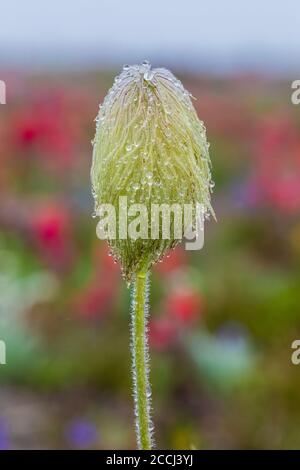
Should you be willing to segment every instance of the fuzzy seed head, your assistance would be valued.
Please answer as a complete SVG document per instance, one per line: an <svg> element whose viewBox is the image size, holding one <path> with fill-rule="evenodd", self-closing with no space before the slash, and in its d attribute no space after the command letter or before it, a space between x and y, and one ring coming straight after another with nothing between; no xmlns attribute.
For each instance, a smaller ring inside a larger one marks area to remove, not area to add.
<svg viewBox="0 0 300 470"><path fill-rule="evenodd" d="M91 177L96 214L101 204L113 204L118 215L120 196L127 196L128 204L138 203L146 205L150 209L151 204L201 204L207 214L213 213L210 202L210 194L212 186L209 153L204 124L198 118L191 100L191 96L169 70L162 68L151 69L150 64L146 60L140 65L124 66L122 73L116 77L113 85L99 108L94 144ZM120 262L124 276L129 281L138 270L147 270L181 240L175 239L121 239L108 239L113 256Z"/></svg>

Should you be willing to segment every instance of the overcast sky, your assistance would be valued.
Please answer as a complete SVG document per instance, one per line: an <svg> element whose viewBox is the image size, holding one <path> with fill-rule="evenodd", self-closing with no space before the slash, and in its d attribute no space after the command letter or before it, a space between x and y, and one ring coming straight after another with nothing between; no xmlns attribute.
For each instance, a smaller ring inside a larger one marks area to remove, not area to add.
<svg viewBox="0 0 300 470"><path fill-rule="evenodd" d="M89 62L98 64L103 62L116 64L141 60L145 57L155 61L161 59L171 62L188 64L198 68L203 64L218 68L233 66L237 63L266 65L271 67L279 63L282 68L300 69L300 0L253 0L246 2L239 0L183 0L51 0L47 1L33 0L20 1L10 0L1 3L0 44L0 63L19 62L26 64L46 62L50 61L55 64Z"/></svg>

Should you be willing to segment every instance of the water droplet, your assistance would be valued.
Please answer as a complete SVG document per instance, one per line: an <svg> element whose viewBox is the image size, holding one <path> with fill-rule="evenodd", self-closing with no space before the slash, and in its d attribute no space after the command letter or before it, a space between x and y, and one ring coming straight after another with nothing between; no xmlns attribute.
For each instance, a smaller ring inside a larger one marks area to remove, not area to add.
<svg viewBox="0 0 300 470"><path fill-rule="evenodd" d="M151 173L150 171L146 173L146 178L149 180L151 180L153 176L152 171Z"/></svg>
<svg viewBox="0 0 300 470"><path fill-rule="evenodd" d="M151 81L152 80L154 76L154 72L150 70L149 70L145 72L143 76L144 78L144 80L149 81ZM153 102L153 99L152 100Z"/></svg>

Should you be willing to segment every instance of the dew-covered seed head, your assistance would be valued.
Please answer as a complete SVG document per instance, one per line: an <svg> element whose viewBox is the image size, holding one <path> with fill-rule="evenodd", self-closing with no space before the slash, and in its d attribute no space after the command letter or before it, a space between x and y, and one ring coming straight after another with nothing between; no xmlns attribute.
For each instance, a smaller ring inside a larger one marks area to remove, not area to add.
<svg viewBox="0 0 300 470"><path fill-rule="evenodd" d="M190 95L170 71L163 68L152 69L149 62L145 61L140 65L124 66L123 71L117 77L99 109L94 144L91 178L96 213L102 204L111 204L115 207L118 225L119 205L120 197L127 196L128 206L135 203L144 204L151 214L151 204L201 204L207 214L212 212L210 197L212 185L209 154L205 128L199 119L192 104ZM128 282L137 271L149 269L151 265L163 257L166 252L177 244L180 240L171 236L170 239L151 239L149 227L149 238L120 239L117 225L117 238L107 238L114 256L120 263L125 277Z"/></svg>

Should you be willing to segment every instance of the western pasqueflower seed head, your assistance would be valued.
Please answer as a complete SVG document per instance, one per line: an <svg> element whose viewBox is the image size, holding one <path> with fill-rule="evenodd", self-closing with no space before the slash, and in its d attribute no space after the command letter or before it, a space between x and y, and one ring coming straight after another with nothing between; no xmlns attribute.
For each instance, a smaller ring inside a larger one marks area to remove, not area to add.
<svg viewBox="0 0 300 470"><path fill-rule="evenodd" d="M143 204L151 214L151 205L201 204L207 214L211 213L210 194L213 184L211 180L210 162L205 127L198 118L191 101L191 96L169 70L162 68L151 69L149 62L145 61L140 65L124 66L122 73L116 77L113 85L99 109L94 144L91 177L96 214L103 204L111 204L115 209L117 222L120 211L120 198L127 196L128 207L132 204ZM124 276L129 281L136 272L142 270L146 271L170 249L181 240L173 235L170 229L170 239L165 239L161 236L155 239L151 238L150 227L143 231L143 236L135 239L120 237L117 225L116 236L107 237L114 258L120 262Z"/></svg>

